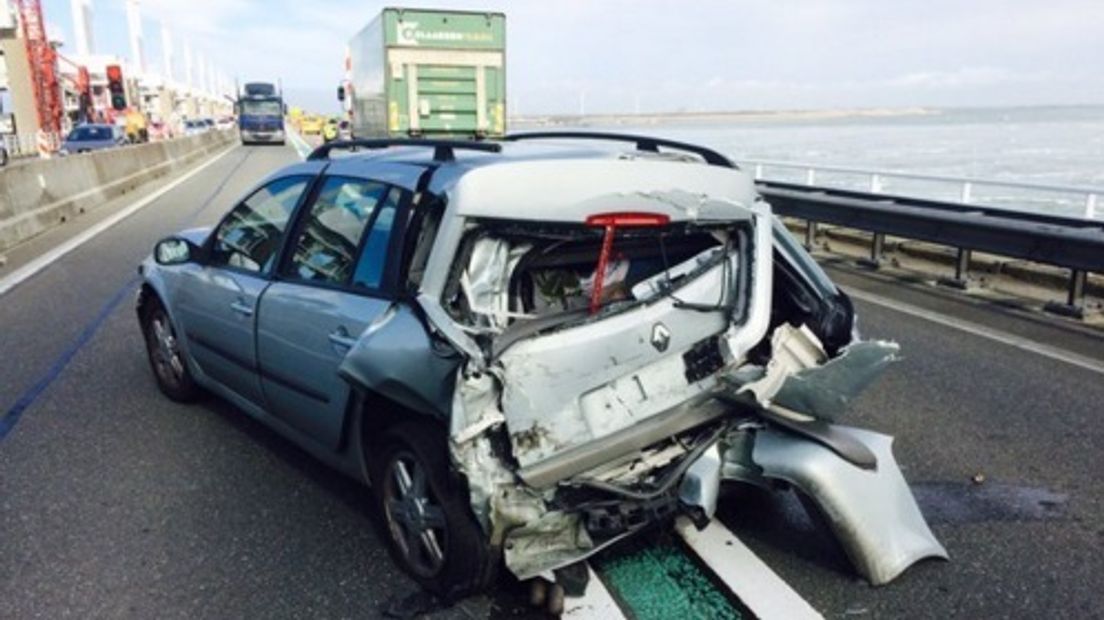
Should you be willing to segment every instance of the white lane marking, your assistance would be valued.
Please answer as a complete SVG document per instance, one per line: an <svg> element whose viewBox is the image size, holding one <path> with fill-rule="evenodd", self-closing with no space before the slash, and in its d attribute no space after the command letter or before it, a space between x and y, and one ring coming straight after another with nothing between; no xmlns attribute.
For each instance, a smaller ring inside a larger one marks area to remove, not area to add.
<svg viewBox="0 0 1104 620"><path fill-rule="evenodd" d="M295 129L289 128L288 133L293 146L297 152L301 159L305 160L312 150L310 146L299 134Z"/></svg>
<svg viewBox="0 0 1104 620"><path fill-rule="evenodd" d="M731 532L717 521L713 519L706 528L700 531L685 517L680 517L676 523L676 530L690 548L705 564L755 616L764 620L789 619L824 619L821 615Z"/></svg>
<svg viewBox="0 0 1104 620"><path fill-rule="evenodd" d="M908 304L850 288L844 289L852 298L964 332L1088 370L1104 375L1104 362L1073 352L1030 340L1026 338Z"/></svg>
<svg viewBox="0 0 1104 620"><path fill-rule="evenodd" d="M48 252L38 257L0 279L0 297L51 264L96 236L155 201L208 167L236 148L237 144L233 144L228 148L214 156L209 160L140 200L127 206L122 210L62 243Z"/></svg>
<svg viewBox="0 0 1104 620"><path fill-rule="evenodd" d="M593 569L588 566L589 579L586 591L582 597L567 597L562 617L583 620L625 619L625 615L619 607L613 597Z"/></svg>

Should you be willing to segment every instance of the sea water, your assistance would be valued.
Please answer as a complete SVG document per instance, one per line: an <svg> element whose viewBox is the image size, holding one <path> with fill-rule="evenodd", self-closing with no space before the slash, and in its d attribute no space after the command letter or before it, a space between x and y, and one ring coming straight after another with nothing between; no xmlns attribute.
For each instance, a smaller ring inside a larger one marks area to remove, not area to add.
<svg viewBox="0 0 1104 620"><path fill-rule="evenodd" d="M677 118L641 125L628 120L623 123L586 127L590 129L648 134L710 146L737 161L768 160L945 176L970 177L1014 182L1101 188L1097 218L1104 217L1104 168L1104 106L1065 106L1051 107L931 109L873 115L822 115L782 114L737 116L697 121ZM1053 212L1077 217L1084 213L1085 196L995 188L975 187L971 201L1009 208ZM962 184L938 184L890 180L883 191L957 201ZM869 176L819 174L817 183L859 188L869 183ZM788 181L803 180L804 172L765 168L764 177Z"/></svg>

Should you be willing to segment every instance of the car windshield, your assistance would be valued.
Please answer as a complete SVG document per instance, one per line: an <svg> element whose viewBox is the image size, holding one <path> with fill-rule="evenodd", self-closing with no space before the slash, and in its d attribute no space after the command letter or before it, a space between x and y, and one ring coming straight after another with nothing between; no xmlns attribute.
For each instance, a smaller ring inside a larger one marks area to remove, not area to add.
<svg viewBox="0 0 1104 620"><path fill-rule="evenodd" d="M112 137L112 132L110 127L102 126L82 126L74 129L68 136L68 140L73 141L93 141L110 140Z"/></svg>
<svg viewBox="0 0 1104 620"><path fill-rule="evenodd" d="M262 100L260 101L244 101L242 104L242 113L246 115L281 115L281 106L279 101L271 100Z"/></svg>

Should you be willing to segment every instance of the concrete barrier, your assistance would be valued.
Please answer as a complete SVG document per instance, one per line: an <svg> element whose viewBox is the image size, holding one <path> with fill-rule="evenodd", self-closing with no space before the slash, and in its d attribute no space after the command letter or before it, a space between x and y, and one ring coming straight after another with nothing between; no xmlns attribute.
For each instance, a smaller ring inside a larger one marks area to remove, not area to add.
<svg viewBox="0 0 1104 620"><path fill-rule="evenodd" d="M211 131L201 135L32 162L0 170L0 252L86 212L91 211L110 200L158 177L164 176L236 141L236 131Z"/></svg>

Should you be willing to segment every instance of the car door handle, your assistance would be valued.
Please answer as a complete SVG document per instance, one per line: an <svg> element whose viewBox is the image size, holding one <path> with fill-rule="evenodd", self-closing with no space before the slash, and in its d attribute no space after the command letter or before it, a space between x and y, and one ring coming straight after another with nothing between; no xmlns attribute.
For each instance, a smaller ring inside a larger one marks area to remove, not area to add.
<svg viewBox="0 0 1104 620"><path fill-rule="evenodd" d="M340 327L329 334L328 338L333 345L347 349L351 349L356 344L356 339L349 336L348 332L344 327Z"/></svg>
<svg viewBox="0 0 1104 620"><path fill-rule="evenodd" d="M241 300L236 300L230 304L230 309L246 317L249 317L253 315L254 311L252 307Z"/></svg>

